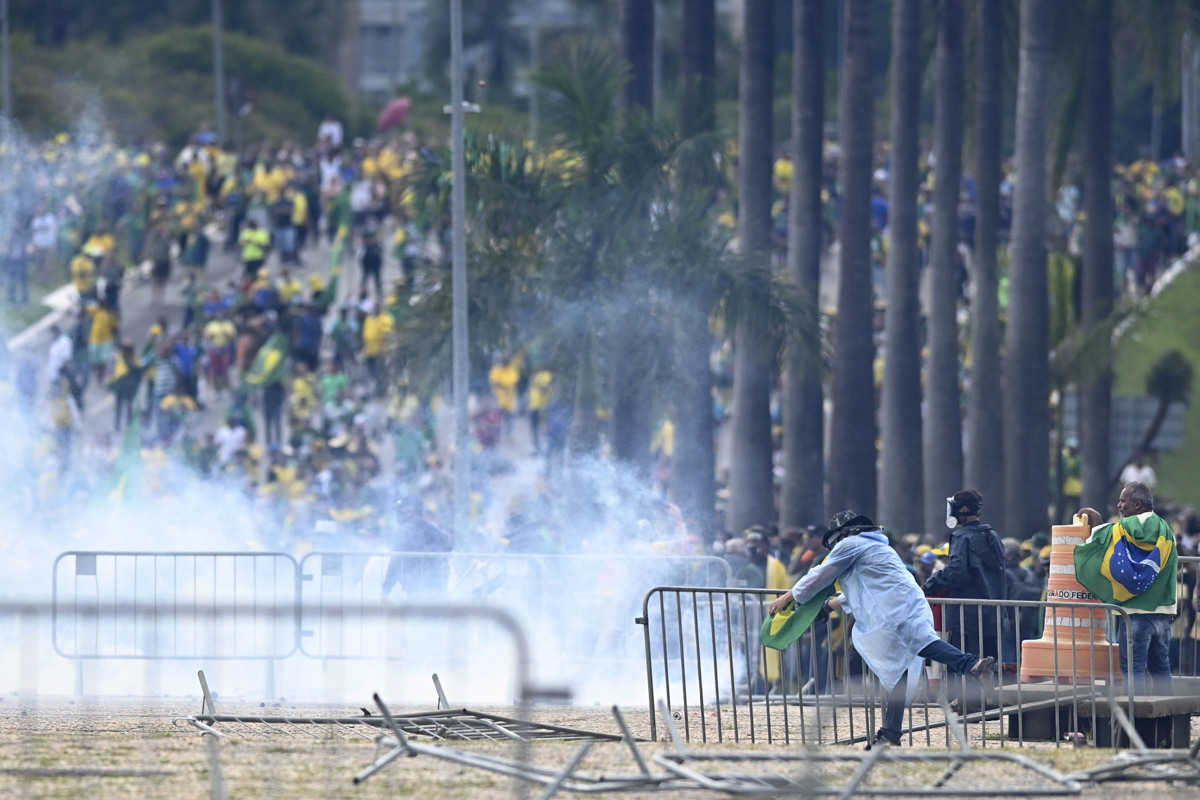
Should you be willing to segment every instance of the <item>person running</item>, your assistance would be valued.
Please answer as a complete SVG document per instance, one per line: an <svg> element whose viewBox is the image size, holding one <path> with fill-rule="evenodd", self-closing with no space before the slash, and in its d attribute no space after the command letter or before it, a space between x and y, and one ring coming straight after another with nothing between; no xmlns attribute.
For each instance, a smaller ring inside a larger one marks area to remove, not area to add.
<svg viewBox="0 0 1200 800"><path fill-rule="evenodd" d="M887 695L884 725L869 746L900 745L904 710L916 692L924 658L944 663L951 672L989 679L995 666L994 659L964 652L937 637L929 602L881 529L868 517L846 509L830 519L823 541L830 554L768 608L773 616L791 603L804 604L837 581L841 583L841 594L827 598L822 609L823 615L838 609L855 619L854 646L877 677Z"/></svg>

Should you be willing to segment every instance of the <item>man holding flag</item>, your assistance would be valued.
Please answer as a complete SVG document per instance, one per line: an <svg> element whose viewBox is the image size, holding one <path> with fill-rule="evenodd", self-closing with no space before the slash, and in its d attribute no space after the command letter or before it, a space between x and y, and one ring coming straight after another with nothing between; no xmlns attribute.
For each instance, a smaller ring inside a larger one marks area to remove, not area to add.
<svg viewBox="0 0 1200 800"><path fill-rule="evenodd" d="M1124 623L1119 626L1118 640L1122 673L1132 669L1135 691L1145 693L1151 677L1156 693L1171 694L1173 689L1169 660L1170 627L1176 609L1177 555L1173 533L1168 523L1154 512L1152 492L1144 483L1131 482L1124 485L1117 504L1118 521L1094 526L1091 535L1074 553L1076 580L1102 602L1119 605L1129 613L1128 632ZM1078 512L1092 520L1100 520L1100 514L1091 508Z"/></svg>

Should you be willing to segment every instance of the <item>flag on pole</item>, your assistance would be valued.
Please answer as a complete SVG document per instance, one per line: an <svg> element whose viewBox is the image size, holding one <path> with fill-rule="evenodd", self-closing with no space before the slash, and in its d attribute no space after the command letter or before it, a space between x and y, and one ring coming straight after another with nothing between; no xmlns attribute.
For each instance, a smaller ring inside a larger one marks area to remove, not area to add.
<svg viewBox="0 0 1200 800"><path fill-rule="evenodd" d="M1145 611L1154 611L1163 607L1174 607L1176 600L1177 554L1173 534L1168 523L1156 514L1150 513L1143 519L1138 516L1124 517L1116 522L1096 527L1087 541L1075 548L1074 557L1077 581L1102 601Z"/></svg>
<svg viewBox="0 0 1200 800"><path fill-rule="evenodd" d="M260 348L250 368L243 377L243 385L252 388L260 388L283 380L286 372L286 366L287 340L281 331L273 332Z"/></svg>

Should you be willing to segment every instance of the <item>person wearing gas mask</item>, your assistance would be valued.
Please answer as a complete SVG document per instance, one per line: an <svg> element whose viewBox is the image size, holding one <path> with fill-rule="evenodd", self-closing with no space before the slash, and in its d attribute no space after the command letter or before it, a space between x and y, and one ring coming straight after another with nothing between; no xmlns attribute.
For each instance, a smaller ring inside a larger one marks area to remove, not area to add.
<svg viewBox="0 0 1200 800"><path fill-rule="evenodd" d="M944 663L951 672L989 680L996 660L965 652L940 639L934 628L931 608L914 579L879 526L868 517L846 509L831 518L823 542L830 551L824 562L812 568L793 588L770 604L769 611L773 616L794 601L801 606L839 580L842 592L825 600L823 615L839 608L854 620L853 636L855 648L879 680L888 697L884 724L869 747L883 744L900 745L904 709L917 692L924 658Z"/></svg>
<svg viewBox="0 0 1200 800"><path fill-rule="evenodd" d="M975 489L964 489L947 498L946 526L951 529L948 558L945 568L934 572L925 582L923 587L927 595L951 598L1007 600L1006 558L1001 539L991 526L980 521L982 497ZM994 606L978 606L947 603L943 615L946 629L950 634L950 641L965 650L1000 659L999 629L1009 627L1001 610L999 626L997 622L998 609Z"/></svg>

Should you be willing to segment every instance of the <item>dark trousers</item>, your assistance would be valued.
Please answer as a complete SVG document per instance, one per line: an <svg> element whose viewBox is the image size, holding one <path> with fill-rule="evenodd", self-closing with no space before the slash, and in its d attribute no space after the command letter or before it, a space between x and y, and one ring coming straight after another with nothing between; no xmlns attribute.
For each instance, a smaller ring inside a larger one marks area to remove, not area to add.
<svg viewBox="0 0 1200 800"><path fill-rule="evenodd" d="M923 658L945 664L951 673L960 674L968 674L977 661L977 656L963 651L946 642L937 640L924 648L917 654ZM886 702L885 722L881 732L889 740L898 742L901 737L904 711L907 706L907 690L908 676L907 671L889 693Z"/></svg>

